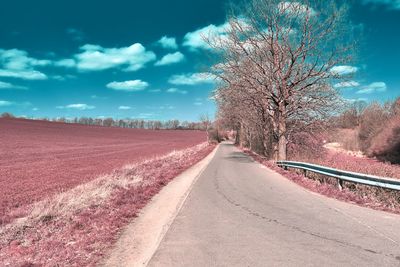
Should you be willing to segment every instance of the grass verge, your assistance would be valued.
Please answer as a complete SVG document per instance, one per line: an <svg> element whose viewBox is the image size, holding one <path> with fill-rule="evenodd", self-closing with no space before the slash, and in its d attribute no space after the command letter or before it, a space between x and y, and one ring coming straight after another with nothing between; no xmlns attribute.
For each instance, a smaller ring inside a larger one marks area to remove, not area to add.
<svg viewBox="0 0 400 267"><path fill-rule="evenodd" d="M343 190L338 190L336 179L317 174L308 174L306 178L301 171L291 170L285 170L277 166L274 161L269 160L247 149L241 149L255 160L267 167L275 171L288 179L309 190L325 196L361 206L393 213L400 214L400 197L398 192L384 189L344 182L344 186ZM328 164L323 164L320 162L319 164L335 168L336 167ZM353 170L348 168L346 169L351 171Z"/></svg>
<svg viewBox="0 0 400 267"><path fill-rule="evenodd" d="M153 196L159 192L169 181L208 155L215 147L207 144L202 144L191 148L173 152L167 155L127 166L108 175L102 176L88 183L66 192L33 204L29 208L21 213L18 219L0 228L0 266L94 266L105 255L107 251L116 240L121 229L131 221Z"/></svg>

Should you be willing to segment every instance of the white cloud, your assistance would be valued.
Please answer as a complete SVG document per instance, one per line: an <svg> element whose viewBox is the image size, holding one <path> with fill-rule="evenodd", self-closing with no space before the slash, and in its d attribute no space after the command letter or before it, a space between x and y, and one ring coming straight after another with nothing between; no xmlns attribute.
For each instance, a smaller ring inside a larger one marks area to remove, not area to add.
<svg viewBox="0 0 400 267"><path fill-rule="evenodd" d="M353 66L341 65L343 66L336 66L331 69L331 73L342 76L343 75L347 75L356 73L358 70L358 68Z"/></svg>
<svg viewBox="0 0 400 267"><path fill-rule="evenodd" d="M158 44L164 48L167 49L171 49L175 50L178 49L178 44L177 46L176 38L164 36L159 40L157 41L157 45Z"/></svg>
<svg viewBox="0 0 400 267"><path fill-rule="evenodd" d="M278 10L281 12L288 13L286 14L296 16L303 15L308 15L312 16L316 15L316 13L314 9L307 5L305 5L299 2L282 2L278 4Z"/></svg>
<svg viewBox="0 0 400 267"><path fill-rule="evenodd" d="M60 109L69 109L84 110L88 110L95 109L95 106L88 105L86 104L79 103L77 104L71 104L64 106L58 106L55 108Z"/></svg>
<svg viewBox="0 0 400 267"><path fill-rule="evenodd" d="M110 82L110 83L106 85L106 87L115 90L126 91L131 92L135 91L139 91L143 90L149 86L150 85L146 82L141 80L128 80L130 81L116 82L118 81Z"/></svg>
<svg viewBox="0 0 400 267"><path fill-rule="evenodd" d="M64 75L56 75L49 77L52 79L60 81L64 81L68 79L73 79L77 78L76 76L68 74Z"/></svg>
<svg viewBox="0 0 400 267"><path fill-rule="evenodd" d="M183 42L183 46L189 47L190 48L194 50L201 48L204 49L211 49L211 48L208 43L203 39L206 38L211 38L217 36L222 36L227 35L230 26L227 22L225 23L217 26L213 24L207 25L209 26L204 27L192 32L187 33L184 37Z"/></svg>
<svg viewBox="0 0 400 267"><path fill-rule="evenodd" d="M73 68L74 67L81 71L99 71L114 68L121 68L125 71L136 71L144 67L149 62L156 60L156 55L151 51L147 51L144 46L139 43L136 43L128 47L114 48L104 48L99 45L86 44L80 48L82 52L77 54L71 59L64 59L54 63L58 66Z"/></svg>
<svg viewBox="0 0 400 267"><path fill-rule="evenodd" d="M121 110L129 110L132 108L129 106L119 106L118 109Z"/></svg>
<svg viewBox="0 0 400 267"><path fill-rule="evenodd" d="M369 94L381 92L385 92L387 90L387 86L385 82L375 82L365 86L363 86L361 90L357 91L358 94Z"/></svg>
<svg viewBox="0 0 400 267"><path fill-rule="evenodd" d="M187 94L187 91L185 90L181 90L177 88L170 88L165 91L168 93L176 93L183 94Z"/></svg>
<svg viewBox="0 0 400 267"><path fill-rule="evenodd" d="M55 62L54 63L55 66L71 68L74 67L76 67L76 61L73 59L61 59L63 60L59 60Z"/></svg>
<svg viewBox="0 0 400 267"><path fill-rule="evenodd" d="M358 102L368 102L368 99L366 98L345 98L344 100L350 104L352 104Z"/></svg>
<svg viewBox="0 0 400 267"><path fill-rule="evenodd" d="M3 68L13 70L23 70L30 69L37 66L44 66L51 65L51 61L49 60L41 60L30 57L29 57L27 52L22 50L16 49L12 49L8 50L0 49L0 61L3 67Z"/></svg>
<svg viewBox="0 0 400 267"><path fill-rule="evenodd" d="M170 53L162 57L162 59L156 62L155 65L156 66L161 66L168 65L181 62L182 61L186 58L185 57L181 52L177 52L173 53Z"/></svg>
<svg viewBox="0 0 400 267"><path fill-rule="evenodd" d="M391 8L396 9L400 9L400 0L362 0L363 4L372 4L387 5Z"/></svg>
<svg viewBox="0 0 400 267"><path fill-rule="evenodd" d="M41 67L50 65L53 63L49 60L41 60L29 57L27 52L22 50L16 49L12 49L8 50L0 49L0 77L4 77L17 78L28 80L44 80L48 77L43 73L34 69L37 67Z"/></svg>
<svg viewBox="0 0 400 267"><path fill-rule="evenodd" d="M13 102L2 100L0 100L0 107L10 106L14 104Z"/></svg>
<svg viewBox="0 0 400 267"><path fill-rule="evenodd" d="M44 80L48 79L47 75L44 74L44 73L34 70L25 70L27 71L19 70L14 70L0 69L0 77L18 78L26 80Z"/></svg>
<svg viewBox="0 0 400 267"><path fill-rule="evenodd" d="M24 90L28 89L28 88L24 86L20 86L16 85L6 82L4 82L0 81L0 89L19 89Z"/></svg>
<svg viewBox="0 0 400 267"><path fill-rule="evenodd" d="M347 88L356 87L360 86L360 83L355 81L346 81L344 82L337 83L333 86L336 88Z"/></svg>
<svg viewBox="0 0 400 267"><path fill-rule="evenodd" d="M91 95L90 98L95 99L103 99L101 100L109 99L107 97L95 95Z"/></svg>
<svg viewBox="0 0 400 267"><path fill-rule="evenodd" d="M191 74L188 74L174 75L170 78L168 82L175 85L192 85L203 84L207 83L211 84L215 82L215 77L212 75L208 73L195 73Z"/></svg>
<svg viewBox="0 0 400 267"><path fill-rule="evenodd" d="M224 23L219 25L211 24L202 28L196 30L192 32L188 32L183 39L183 45L189 48L194 51L201 49L212 49L212 47L208 44L206 40L211 39L217 38L223 40L229 41L228 38L229 31L231 30L231 26L228 21ZM243 29L246 29L250 27L249 23L247 18L241 17L235 22L240 24Z"/></svg>
<svg viewBox="0 0 400 267"><path fill-rule="evenodd" d="M199 101L195 101L197 102L194 102L194 105L198 106L202 106L203 104L203 103Z"/></svg>

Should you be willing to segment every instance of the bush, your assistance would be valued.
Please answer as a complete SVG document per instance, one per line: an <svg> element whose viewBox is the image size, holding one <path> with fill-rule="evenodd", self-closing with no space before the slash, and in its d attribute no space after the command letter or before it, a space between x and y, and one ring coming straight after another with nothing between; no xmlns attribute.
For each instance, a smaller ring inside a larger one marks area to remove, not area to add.
<svg viewBox="0 0 400 267"><path fill-rule="evenodd" d="M5 112L1 114L1 117L4 118L12 118L16 117L12 114L7 112Z"/></svg>
<svg viewBox="0 0 400 267"><path fill-rule="evenodd" d="M365 109L361 117L361 123L360 128L359 135L361 150L364 152L368 152L368 150L371 146L373 138L381 131L387 122L389 115L379 103L373 103Z"/></svg>
<svg viewBox="0 0 400 267"><path fill-rule="evenodd" d="M321 135L317 135L305 132L295 133L292 137L291 141L288 145L288 158L291 160L298 160L305 161L316 158L322 157L324 153L323 143L323 139Z"/></svg>
<svg viewBox="0 0 400 267"><path fill-rule="evenodd" d="M390 120L385 126L381 132L372 140L370 149L368 151L368 155L374 156L383 161L387 161L393 163L400 164L400 114Z"/></svg>

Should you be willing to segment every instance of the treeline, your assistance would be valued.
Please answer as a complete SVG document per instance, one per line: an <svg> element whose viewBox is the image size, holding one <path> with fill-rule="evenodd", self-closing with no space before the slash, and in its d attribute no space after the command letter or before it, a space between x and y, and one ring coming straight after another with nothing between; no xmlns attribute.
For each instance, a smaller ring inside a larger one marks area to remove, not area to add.
<svg viewBox="0 0 400 267"><path fill-rule="evenodd" d="M194 122L174 120L169 120L165 121L155 120L133 119L128 118L126 119L101 118L82 117L67 118L63 117L48 119L50 118L39 118L39 120L58 122L67 123L74 123L78 124L111 127L129 128L136 129L142 129L159 130L163 129L174 130L206 130L209 122L202 121L200 122ZM14 115L6 112L1 115L1 117L6 118L14 118Z"/></svg>
<svg viewBox="0 0 400 267"><path fill-rule="evenodd" d="M394 101L390 101L383 104L376 102L374 102L368 105L364 102L358 102L354 104L340 116L333 119L333 123L336 128L349 129L354 130L348 134L352 134L354 139L347 137L355 147L345 147L348 149L358 149L365 153L366 155L376 157L382 160L394 163L400 163L400 97ZM342 139L346 138L343 133Z"/></svg>

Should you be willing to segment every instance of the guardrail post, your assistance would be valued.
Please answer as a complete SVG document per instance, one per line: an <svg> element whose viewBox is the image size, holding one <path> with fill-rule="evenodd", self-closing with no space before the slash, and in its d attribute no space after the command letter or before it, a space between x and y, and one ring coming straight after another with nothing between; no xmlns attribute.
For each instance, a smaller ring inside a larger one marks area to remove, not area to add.
<svg viewBox="0 0 400 267"><path fill-rule="evenodd" d="M337 182L338 188L340 191L343 190L343 180L341 179L337 179Z"/></svg>
<svg viewBox="0 0 400 267"><path fill-rule="evenodd" d="M307 176L307 170L303 169L303 174L306 178Z"/></svg>
<svg viewBox="0 0 400 267"><path fill-rule="evenodd" d="M288 170L288 167L287 166L283 166L284 170Z"/></svg>

